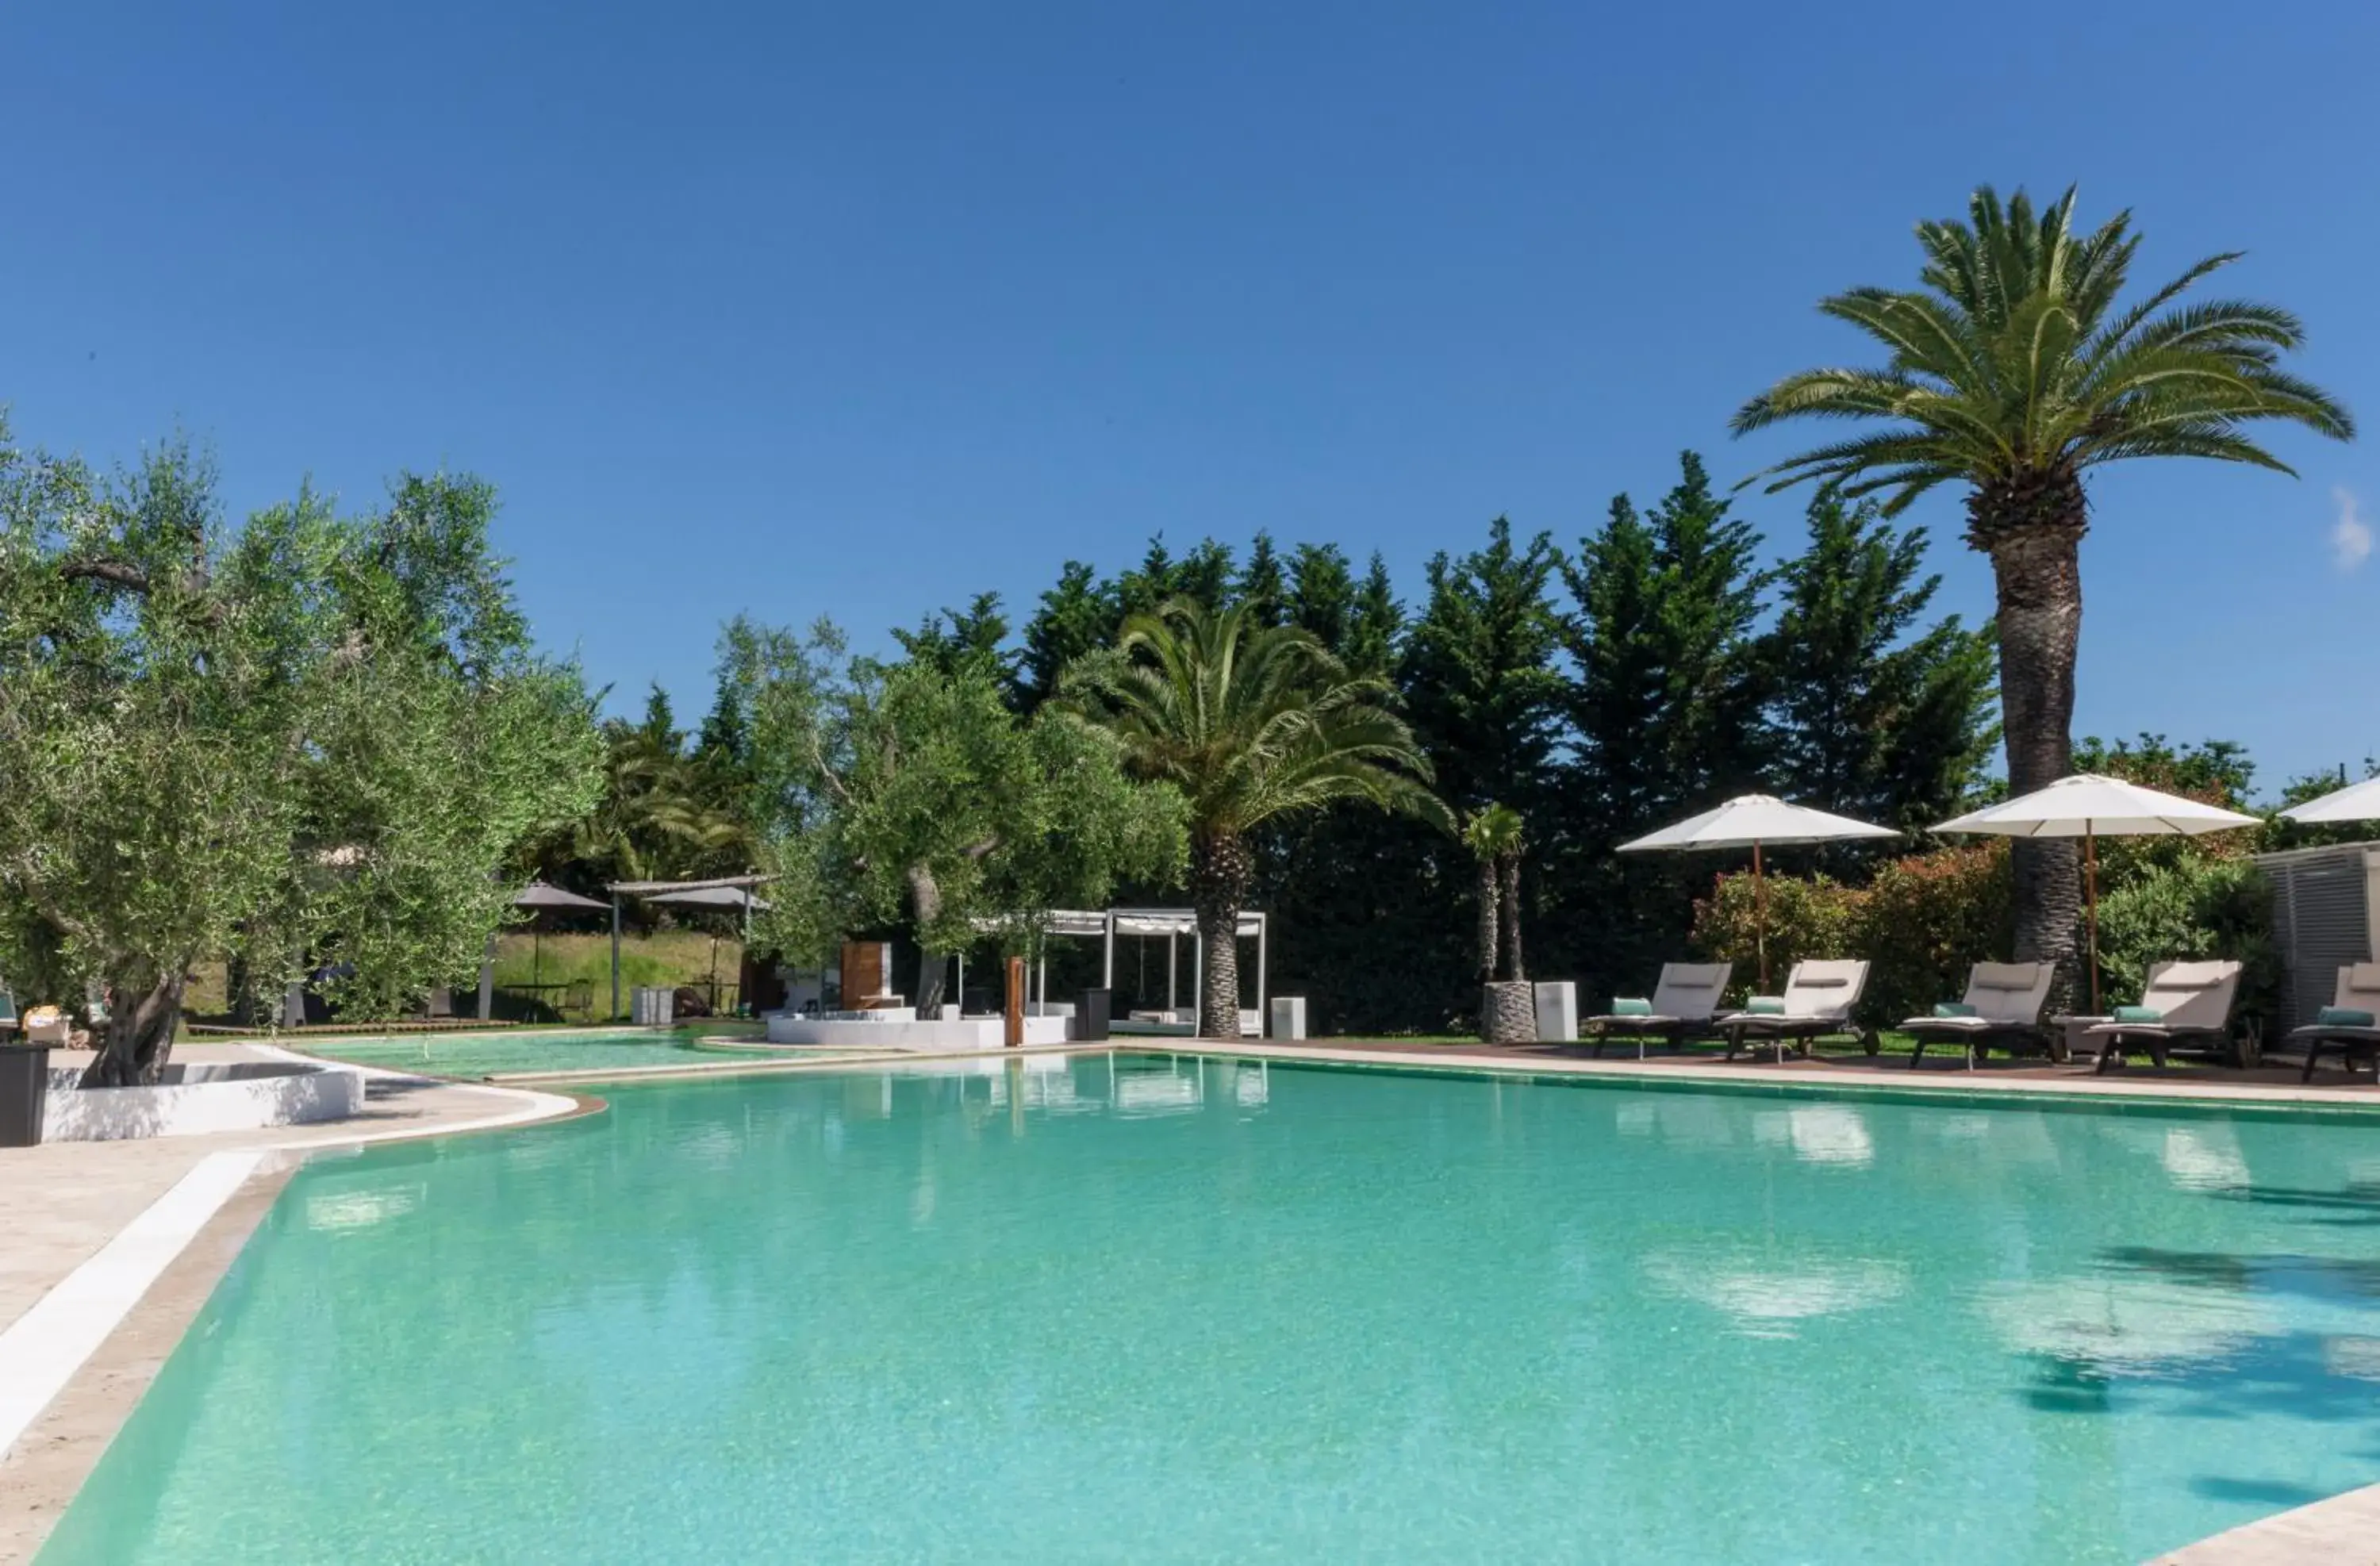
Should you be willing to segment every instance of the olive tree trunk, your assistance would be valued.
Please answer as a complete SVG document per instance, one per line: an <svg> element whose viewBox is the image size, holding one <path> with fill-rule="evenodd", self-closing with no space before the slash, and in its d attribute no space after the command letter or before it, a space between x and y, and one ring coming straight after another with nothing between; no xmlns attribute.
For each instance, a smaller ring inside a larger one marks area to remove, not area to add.
<svg viewBox="0 0 2380 1566"><path fill-rule="evenodd" d="M178 966L174 973L152 977L145 984L119 982L111 985L108 1020L96 1057L78 1085L83 1088L152 1086L158 1082L169 1060L181 1013L186 977Z"/></svg>
<svg viewBox="0 0 2380 1566"><path fill-rule="evenodd" d="M938 1021L945 989L949 953L933 950L928 931L942 913L942 897L930 868L919 863L905 871L920 950L918 973L913 1002L919 1021Z"/></svg>
<svg viewBox="0 0 2380 1566"><path fill-rule="evenodd" d="M1201 831L1192 843L1190 874L1193 904L1203 949L1199 998L1199 1034L1204 1038L1235 1040L1239 1038L1240 989L1238 977L1236 934L1239 915L1252 877L1252 860L1245 842L1236 832Z"/></svg>
<svg viewBox="0 0 2380 1566"><path fill-rule="evenodd" d="M2021 526L1996 532L1990 547L1998 591L1997 621L2002 714L2010 791L2019 795L2046 786L2070 772L2075 668L2082 609L2078 544L2083 529L2080 488L2074 486L2070 515L2046 525ZM2051 962L2057 965L2056 995L2071 996L2078 987L2077 925L2080 899L2077 844L2066 839L2019 839L2011 845L2015 912L2014 957L2019 962Z"/></svg>

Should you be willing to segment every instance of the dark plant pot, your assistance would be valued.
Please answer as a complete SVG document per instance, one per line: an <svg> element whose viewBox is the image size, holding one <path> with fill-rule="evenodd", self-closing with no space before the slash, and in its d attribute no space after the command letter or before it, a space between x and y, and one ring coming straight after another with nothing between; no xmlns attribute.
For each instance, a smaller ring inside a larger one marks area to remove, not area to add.
<svg viewBox="0 0 2380 1566"><path fill-rule="evenodd" d="M1514 1045L1536 1042L1536 1026L1534 985L1526 981L1499 981L1482 987L1481 1023L1483 1038L1490 1045Z"/></svg>
<svg viewBox="0 0 2380 1566"><path fill-rule="evenodd" d="M49 1046L45 1044L0 1044L0 1147L32 1147L42 1142L48 1082Z"/></svg>
<svg viewBox="0 0 2380 1566"><path fill-rule="evenodd" d="M1103 987L1083 989L1078 995L1073 1034L1075 1040L1082 1042L1105 1042L1111 1039L1112 991Z"/></svg>

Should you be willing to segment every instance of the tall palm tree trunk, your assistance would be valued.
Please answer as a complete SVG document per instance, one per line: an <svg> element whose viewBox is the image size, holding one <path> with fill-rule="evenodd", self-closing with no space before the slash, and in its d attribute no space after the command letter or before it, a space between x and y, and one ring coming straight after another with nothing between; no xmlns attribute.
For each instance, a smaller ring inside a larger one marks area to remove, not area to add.
<svg viewBox="0 0 2380 1566"><path fill-rule="evenodd" d="M1477 891L1478 981L1483 986L1495 980L1500 953L1500 932L1499 907L1500 893L1497 866L1492 858L1479 860Z"/></svg>
<svg viewBox="0 0 2380 1566"><path fill-rule="evenodd" d="M2070 479L2071 496L2054 521L1985 529L1997 580L2001 702L2010 790L2022 795L2047 785L2070 772L2076 658L2082 611L2078 545L2085 525L2079 483ZM2011 845L2015 904L2014 958L2021 962L2046 961L2058 965L2057 990L2070 996L2077 987L2076 929L2080 899L2077 851L2070 840L2020 839Z"/></svg>
<svg viewBox="0 0 2380 1566"><path fill-rule="evenodd" d="M1252 859L1245 840L1234 831L1200 832L1192 844L1190 871L1192 899L1203 948L1199 1002L1199 1036L1211 1039L1236 1040L1239 1037L1240 994L1237 962L1236 932L1239 915L1252 879Z"/></svg>
<svg viewBox="0 0 2380 1566"><path fill-rule="evenodd" d="M1521 856L1516 852L1501 856L1499 868L1501 884L1500 896L1505 949L1504 977L1511 981L1524 981L1526 977L1523 951L1521 907Z"/></svg>

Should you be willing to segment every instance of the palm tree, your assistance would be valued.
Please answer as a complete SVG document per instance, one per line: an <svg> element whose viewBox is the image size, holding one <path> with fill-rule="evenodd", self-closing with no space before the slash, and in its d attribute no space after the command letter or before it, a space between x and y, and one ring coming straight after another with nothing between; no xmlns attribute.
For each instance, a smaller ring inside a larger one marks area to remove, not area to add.
<svg viewBox="0 0 2380 1566"><path fill-rule="evenodd" d="M1518 812L1508 807L1491 802L1474 814L1463 827L1463 840L1478 862L1479 982L1484 986L1501 977L1515 981L1525 978L1522 957L1519 895L1519 876L1524 822Z"/></svg>
<svg viewBox="0 0 2380 1566"><path fill-rule="evenodd" d="M1074 674L1072 709L1115 734L1135 776L1174 783L1190 805L1190 887L1203 947L1199 1020L1206 1038L1235 1038L1240 1011L1235 930L1254 869L1248 839L1252 828L1275 817L1353 797L1445 821L1445 809L1426 785L1431 772L1408 727L1386 705L1390 691L1385 681L1354 676L1307 631L1258 624L1245 604L1220 611L1177 598L1125 622L1114 654L1085 660Z"/></svg>
<svg viewBox="0 0 2380 1566"><path fill-rule="evenodd" d="M2179 297L2240 254L2216 254L2119 310L2138 241L2125 212L2087 236L2072 229L2073 189L2037 214L2022 190L2003 202L1988 186L1973 192L1967 219L1920 223L1921 290L1863 287L1822 300L1820 311L1865 331L1888 351L1881 368L1814 370L1787 377L1743 406L1731 423L1738 435L1801 417L1891 421L1891 427L1816 448L1764 471L1772 492L1806 480L1834 486L1848 497L1888 491L1888 516L1944 482L1966 485L1967 542L1991 557L1996 576L2001 701L2010 787L2030 792L2069 773L2080 600L2079 544L2090 520L2082 473L2096 465L2138 457L2196 456L2293 471L2247 435L2253 420L2289 420L2339 440L2352 438L2351 418L2328 394L2279 368L2280 355L2302 344L2300 321L2274 306L2225 299L2176 307ZM2072 965L2077 888L2071 843L2028 839L2016 844L2017 958Z"/></svg>

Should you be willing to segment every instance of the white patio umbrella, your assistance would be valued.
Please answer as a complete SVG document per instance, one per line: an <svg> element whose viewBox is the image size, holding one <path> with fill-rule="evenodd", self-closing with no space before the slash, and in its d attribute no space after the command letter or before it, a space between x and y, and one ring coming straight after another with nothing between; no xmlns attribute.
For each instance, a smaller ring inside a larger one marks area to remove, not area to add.
<svg viewBox="0 0 2380 1566"><path fill-rule="evenodd" d="M2279 812L2284 818L2309 824L2332 823L2380 819L2380 778L2375 778L2345 787Z"/></svg>
<svg viewBox="0 0 2380 1566"><path fill-rule="evenodd" d="M1900 836L1899 832L1761 795L1747 795L1731 799L1710 810L1619 846L1619 852L1691 851L1751 848L1755 883L1755 941L1761 987L1765 990L1769 981L1765 940L1767 913L1763 847Z"/></svg>
<svg viewBox="0 0 2380 1566"><path fill-rule="evenodd" d="M1941 823L1937 832L1993 834L2022 838L2080 838L2083 839L2092 1010L2100 1011L2095 879L2095 838L2102 835L2195 835L2260 824L2258 818L2098 774L2075 774L2034 792Z"/></svg>

